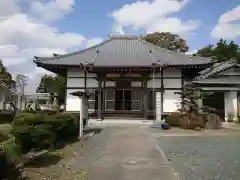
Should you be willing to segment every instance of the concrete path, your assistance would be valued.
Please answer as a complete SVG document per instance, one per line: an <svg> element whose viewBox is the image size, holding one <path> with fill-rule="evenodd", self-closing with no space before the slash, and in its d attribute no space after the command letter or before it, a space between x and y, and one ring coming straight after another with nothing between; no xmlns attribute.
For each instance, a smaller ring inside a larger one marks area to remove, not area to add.
<svg viewBox="0 0 240 180"><path fill-rule="evenodd" d="M138 126L133 126L110 127L114 128L108 141L105 147L101 153L99 159L93 164L90 175L90 180L100 180L98 179L107 180L172 180L179 180L176 173L174 171L169 165L165 157L162 152L157 146L154 136L148 134L148 126Z"/></svg>

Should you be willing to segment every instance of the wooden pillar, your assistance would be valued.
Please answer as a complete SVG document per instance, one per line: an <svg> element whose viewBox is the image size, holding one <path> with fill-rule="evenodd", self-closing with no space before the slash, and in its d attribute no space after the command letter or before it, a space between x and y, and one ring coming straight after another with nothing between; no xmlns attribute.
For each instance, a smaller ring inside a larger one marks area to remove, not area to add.
<svg viewBox="0 0 240 180"><path fill-rule="evenodd" d="M161 75L161 117L163 114L163 112L164 108L163 110L164 102L164 85L163 76L163 72L164 68L162 68L160 69L161 73L160 71ZM162 120L162 117L161 118Z"/></svg>
<svg viewBox="0 0 240 180"><path fill-rule="evenodd" d="M98 79L98 119L102 119L102 95L101 97L102 91L102 79Z"/></svg>
<svg viewBox="0 0 240 180"><path fill-rule="evenodd" d="M144 119L148 119L148 101L147 94L148 96L147 89L147 80L148 79L144 78L142 84L143 82L143 107L144 115Z"/></svg>
<svg viewBox="0 0 240 180"><path fill-rule="evenodd" d="M103 101L102 105L103 103L102 109L102 113L106 112L105 111L105 102L106 96L105 98L106 84L106 79L104 79L103 82L103 86L102 90L103 96L102 101Z"/></svg>
<svg viewBox="0 0 240 180"><path fill-rule="evenodd" d="M87 90L87 71L85 69L84 74L84 91L86 94Z"/></svg>

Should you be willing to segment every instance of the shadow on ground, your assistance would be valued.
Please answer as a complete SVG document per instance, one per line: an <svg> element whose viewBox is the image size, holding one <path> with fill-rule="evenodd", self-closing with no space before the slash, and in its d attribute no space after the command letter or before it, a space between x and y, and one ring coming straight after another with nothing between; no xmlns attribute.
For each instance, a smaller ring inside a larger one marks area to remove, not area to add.
<svg viewBox="0 0 240 180"><path fill-rule="evenodd" d="M59 154L54 154L48 153L30 162L25 165L26 168L36 168L47 167L58 164L58 163L62 158L63 157Z"/></svg>
<svg viewBox="0 0 240 180"><path fill-rule="evenodd" d="M97 127L88 127L84 128L83 132L86 134L95 133L100 134L98 133L102 133L100 132L104 129L103 128Z"/></svg>

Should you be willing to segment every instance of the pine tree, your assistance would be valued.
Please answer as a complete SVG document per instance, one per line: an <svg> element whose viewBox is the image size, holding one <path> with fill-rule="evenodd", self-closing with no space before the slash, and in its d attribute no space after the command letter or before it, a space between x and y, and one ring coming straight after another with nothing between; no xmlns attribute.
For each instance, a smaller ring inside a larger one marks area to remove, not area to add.
<svg viewBox="0 0 240 180"><path fill-rule="evenodd" d="M202 98L201 95L198 95L196 89L191 87L185 87L182 92L176 92L176 94L179 94L182 100L181 108L179 110L181 114L180 118L180 122L181 126L185 129L194 129L198 127L203 128L205 127L205 123L207 123L204 121L203 114L200 112L202 111L202 107L199 107L198 102L198 100Z"/></svg>

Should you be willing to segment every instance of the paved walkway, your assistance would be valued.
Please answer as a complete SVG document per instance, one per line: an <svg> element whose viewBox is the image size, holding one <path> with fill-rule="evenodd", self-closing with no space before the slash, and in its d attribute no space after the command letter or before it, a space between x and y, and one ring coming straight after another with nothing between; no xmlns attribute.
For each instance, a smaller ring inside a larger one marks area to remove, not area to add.
<svg viewBox="0 0 240 180"><path fill-rule="evenodd" d="M148 180L180 180L169 165L163 154L160 149L157 148L156 142L154 137L148 133L148 126L134 126L114 127L110 137L106 145L100 155L98 159L92 166L90 180L97 180L101 179L108 180Z"/></svg>

